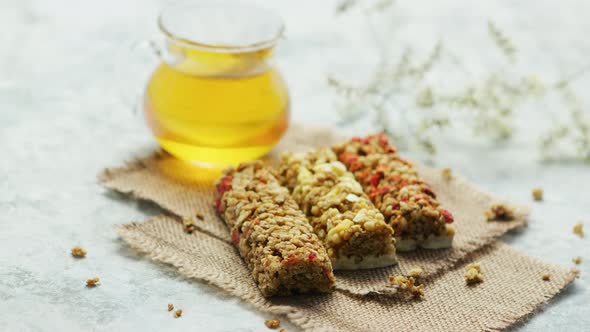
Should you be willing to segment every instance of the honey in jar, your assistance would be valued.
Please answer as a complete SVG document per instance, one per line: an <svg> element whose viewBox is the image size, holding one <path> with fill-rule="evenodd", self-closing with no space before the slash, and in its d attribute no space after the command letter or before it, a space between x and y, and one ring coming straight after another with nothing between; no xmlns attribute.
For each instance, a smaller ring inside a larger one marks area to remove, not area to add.
<svg viewBox="0 0 590 332"><path fill-rule="evenodd" d="M273 148L287 128L289 113L289 98L285 84L273 61L274 49L283 29L282 21L274 14L257 7L222 4L177 6L165 10L160 17L159 25L166 38L166 44L160 55L161 61L153 73L147 85L144 98L144 109L147 121L161 147L177 158L205 167L223 167L258 158Z"/></svg>

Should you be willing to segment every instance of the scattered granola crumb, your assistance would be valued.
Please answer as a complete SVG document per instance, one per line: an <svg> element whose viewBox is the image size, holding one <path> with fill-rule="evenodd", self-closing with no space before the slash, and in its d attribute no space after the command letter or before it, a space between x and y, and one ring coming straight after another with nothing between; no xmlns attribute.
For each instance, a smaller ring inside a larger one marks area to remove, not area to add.
<svg viewBox="0 0 590 332"><path fill-rule="evenodd" d="M398 286L398 290L412 295L415 298L421 298L424 294L424 285L422 284L417 285L414 277L396 276L390 276L389 279L392 284Z"/></svg>
<svg viewBox="0 0 590 332"><path fill-rule="evenodd" d="M419 267L413 267L413 268L409 270L409 276L416 278L423 274L423 269Z"/></svg>
<svg viewBox="0 0 590 332"><path fill-rule="evenodd" d="M282 328L278 331L281 332L285 332L287 331L283 328Z"/></svg>
<svg viewBox="0 0 590 332"><path fill-rule="evenodd" d="M96 277L95 278L89 279L86 282L86 286L89 287L93 287L97 286L98 283L100 283L100 278Z"/></svg>
<svg viewBox="0 0 590 332"><path fill-rule="evenodd" d="M265 324L268 328L273 329L274 329L280 326L280 320L278 319L272 319L270 320L265 320Z"/></svg>
<svg viewBox="0 0 590 332"><path fill-rule="evenodd" d="M81 258L85 257L87 253L84 249L79 246L76 246L72 248L71 251L72 256L73 256L77 258Z"/></svg>
<svg viewBox="0 0 590 332"><path fill-rule="evenodd" d="M545 273L544 275L543 273L542 280L547 281L549 281L551 279L551 275L547 273Z"/></svg>
<svg viewBox="0 0 590 332"><path fill-rule="evenodd" d="M168 306L168 311L172 311L174 309L174 305L171 303L169 303Z"/></svg>
<svg viewBox="0 0 590 332"><path fill-rule="evenodd" d="M174 314L174 318L178 318L182 316L183 310L181 309L179 309L175 311Z"/></svg>
<svg viewBox="0 0 590 332"><path fill-rule="evenodd" d="M476 283L483 282L483 274L481 271L481 267L479 262L475 262L477 263L472 263L468 265L467 265L465 274L464 275L465 280L467 284L472 284Z"/></svg>
<svg viewBox="0 0 590 332"><path fill-rule="evenodd" d="M204 220L204 216L202 214L198 213L196 213L195 217L200 220L202 221Z"/></svg>
<svg viewBox="0 0 590 332"><path fill-rule="evenodd" d="M183 221L184 231L189 234L193 233L195 229L195 224L193 219L191 218L183 218Z"/></svg>
<svg viewBox="0 0 590 332"><path fill-rule="evenodd" d="M577 265L581 264L582 262L582 258L581 256L577 256L573 258L572 261Z"/></svg>
<svg viewBox="0 0 590 332"><path fill-rule="evenodd" d="M503 221L509 221L514 219L514 210L510 207L504 204L499 203L497 204L493 204L488 211L485 212L485 215L488 221L500 220Z"/></svg>
<svg viewBox="0 0 590 332"><path fill-rule="evenodd" d="M542 188L537 187L532 190L532 195L534 200L537 201L542 201L543 199L543 193L544 193Z"/></svg>
<svg viewBox="0 0 590 332"><path fill-rule="evenodd" d="M576 224L573 228L573 232L580 237L584 237L583 227L583 223L579 222L581 223Z"/></svg>
<svg viewBox="0 0 590 332"><path fill-rule="evenodd" d="M441 172L444 180L449 181L453 178L452 170L449 168L443 168Z"/></svg>

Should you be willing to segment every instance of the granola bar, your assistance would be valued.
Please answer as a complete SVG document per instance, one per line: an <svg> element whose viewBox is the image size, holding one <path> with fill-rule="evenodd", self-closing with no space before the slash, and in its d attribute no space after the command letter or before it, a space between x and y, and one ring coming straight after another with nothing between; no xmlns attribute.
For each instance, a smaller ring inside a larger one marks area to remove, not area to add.
<svg viewBox="0 0 590 332"><path fill-rule="evenodd" d="M362 139L356 137L345 143L333 148L341 162L345 164L348 170L354 174L373 203L377 207L394 230L397 251L412 251L418 246L429 249L447 248L452 246L452 241L455 231L449 224L454 221L452 214L441 207L432 189L420 178L412 164L399 156L395 147L389 143L387 137L383 134L375 134Z"/></svg>
<svg viewBox="0 0 590 332"><path fill-rule="evenodd" d="M382 214L376 209L353 176L337 158L331 149L318 149L309 153L282 153L279 171L281 183L291 190L293 197L308 218L315 233L323 243L335 269L360 269L382 267L392 265L397 262L395 251L392 228L386 223Z"/></svg>
<svg viewBox="0 0 590 332"><path fill-rule="evenodd" d="M227 170L216 183L215 202L216 210L230 228L232 241L249 267L258 286L264 296L287 295L294 293L329 292L334 284L334 277L331 264L325 249L297 204L290 195L287 189L281 186L273 174L260 161L241 164L236 170Z"/></svg>

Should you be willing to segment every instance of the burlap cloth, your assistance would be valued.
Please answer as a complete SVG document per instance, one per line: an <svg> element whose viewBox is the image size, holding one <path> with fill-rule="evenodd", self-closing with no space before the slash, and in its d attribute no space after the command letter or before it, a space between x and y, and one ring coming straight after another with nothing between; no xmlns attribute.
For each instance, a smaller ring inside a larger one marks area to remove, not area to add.
<svg viewBox="0 0 590 332"><path fill-rule="evenodd" d="M190 167L161 152L157 152L147 157L130 163L126 167L106 170L98 177L106 187L137 198L152 201L170 212L144 222L117 226L118 233L132 247L154 259L177 267L182 275L210 283L266 312L285 315L295 324L306 330L378 331L385 330L497 330L505 328L527 317L574 280L576 271L544 263L519 253L493 239L526 223L527 210L517 206L517 217L511 222L487 222L483 214L496 199L457 176L449 181L443 179L439 170L418 166L420 174L433 188L443 205L454 213L457 232L452 250L421 250L410 253L398 253L399 264L393 267L355 272L337 272L336 292L330 295L302 296L277 299L263 299L254 283L247 268L229 241L229 230L216 216L212 207L212 185L195 177ZM330 131L293 126L276 150L304 150L316 146L328 146L340 140ZM388 280L389 275L405 274L412 267L420 267L425 271L426 295L424 300L407 302L397 297ZM466 286L463 279L464 265L475 260L481 261L486 281L473 287ZM181 218L194 218L198 229L192 234L184 233ZM551 281L543 281L541 276L546 273L552 274ZM267 157L271 163L276 159L276 152ZM202 221L196 215L203 215Z"/></svg>

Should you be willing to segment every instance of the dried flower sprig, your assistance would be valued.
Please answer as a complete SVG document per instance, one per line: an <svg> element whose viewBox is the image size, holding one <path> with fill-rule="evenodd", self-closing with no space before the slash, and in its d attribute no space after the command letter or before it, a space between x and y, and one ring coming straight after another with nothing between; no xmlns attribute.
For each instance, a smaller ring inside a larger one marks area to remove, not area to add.
<svg viewBox="0 0 590 332"><path fill-rule="evenodd" d="M567 117L555 122L541 138L541 149L544 160L578 160L590 162L590 119L584 113L580 102L570 88L572 82L590 71L590 65L576 72L555 84L546 84L535 75L512 75L512 68L493 69L485 78L468 83L457 93L441 93L434 86L424 83L424 79L438 63L444 54L443 44L438 42L423 62L416 62L412 47L407 47L393 63L390 56L382 52L382 58L373 76L363 84L352 84L330 77L327 81L339 97L340 124L350 124L365 118L367 114L372 115L375 129L384 132L396 140L400 149L414 144L430 154L436 153L437 149L433 135L452 126L451 115L460 112L468 116L464 125L471 127L473 133L497 141L507 141L514 135L514 116L525 103L542 101L549 93L559 93L569 112ZM489 21L487 26L490 37L494 44L508 60L508 65L515 63L518 50L513 40L493 22ZM415 105L421 112L401 106L398 100L414 95ZM345 0L340 3L338 12L344 12L356 7L360 1ZM410 110L414 121L407 121ZM404 123L393 127L391 117L395 117L393 123ZM394 1L382 1L389 7ZM390 45L379 45L381 51ZM364 15L370 20L372 16Z"/></svg>
<svg viewBox="0 0 590 332"><path fill-rule="evenodd" d="M428 56L425 61L419 64L415 67L408 66L407 76L411 77L415 77L417 79L421 79L432 70L433 66L440 60L443 49L443 45L441 41L438 41L433 48Z"/></svg>
<svg viewBox="0 0 590 332"><path fill-rule="evenodd" d="M341 14L345 13L356 7L362 2L359 0L340 0L336 7L336 13ZM392 6L395 0L378 0L369 7L364 10L371 11L382 11L387 9Z"/></svg>
<svg viewBox="0 0 590 332"><path fill-rule="evenodd" d="M443 49L443 42L438 42L423 61L414 61L413 56L413 49L405 48L397 62L392 63L384 59L375 73L368 81L360 85L354 85L337 79L333 77L328 77L328 84L343 101L338 109L340 117L339 125L350 124L361 119L368 113L372 114L376 128L396 140L398 147L402 148L408 145L403 136L389 126L389 109L395 109L399 110L403 108L396 101L398 97L410 95L415 88L433 68L440 59ZM416 137L414 143L424 150L432 154L437 150L430 136L430 129L439 128L448 124L447 116L433 117L429 115L419 120L420 124L417 128L406 128L411 132L406 136ZM400 111L399 116L404 117L406 112Z"/></svg>
<svg viewBox="0 0 590 332"><path fill-rule="evenodd" d="M514 44L510 38L506 35L496 26L494 22L488 20L488 31L493 40L508 60L513 63L516 62L516 58L517 50Z"/></svg>
<svg viewBox="0 0 590 332"><path fill-rule="evenodd" d="M443 95L433 98L432 105L441 105L453 110L468 110L472 117L472 130L475 135L483 135L495 140L507 140L513 136L512 118L515 109L525 102L542 94L545 88L541 81L534 76L516 78L515 83L505 75L493 72L485 80L468 85L463 92L453 95Z"/></svg>
<svg viewBox="0 0 590 332"><path fill-rule="evenodd" d="M336 8L336 13L340 14L348 11L358 4L358 0L341 0L338 4Z"/></svg>
<svg viewBox="0 0 590 332"><path fill-rule="evenodd" d="M545 134L541 142L541 148L544 160L548 161L572 159L578 160L590 163L590 118L583 111L581 103L573 91L569 88L569 84L560 84L556 87L561 92L564 103L568 105L569 118L559 122ZM571 148L569 150L564 148L564 146Z"/></svg>

